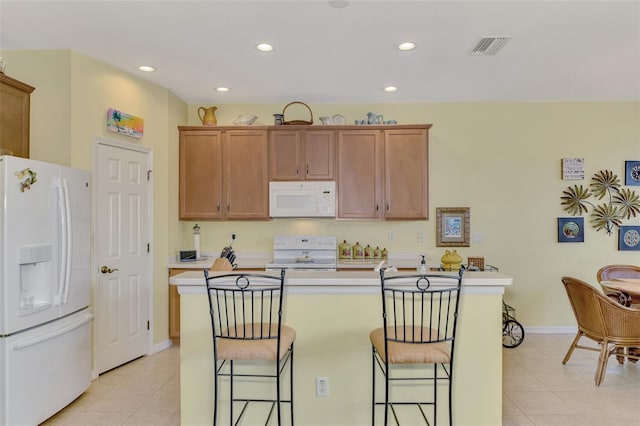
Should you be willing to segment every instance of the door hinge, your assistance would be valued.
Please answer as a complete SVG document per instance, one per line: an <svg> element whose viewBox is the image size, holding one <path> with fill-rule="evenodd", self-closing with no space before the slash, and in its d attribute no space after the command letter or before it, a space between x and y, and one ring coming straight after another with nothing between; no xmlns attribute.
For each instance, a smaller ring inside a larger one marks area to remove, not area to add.
<svg viewBox="0 0 640 426"><path fill-rule="evenodd" d="M147 324L147 330L150 330L150 322L148 319Z"/></svg>
<svg viewBox="0 0 640 426"><path fill-rule="evenodd" d="M147 181L150 181L150 176L152 172L152 170L147 170Z"/></svg>
<svg viewBox="0 0 640 426"><path fill-rule="evenodd" d="M150 243L147 243L147 253L150 253Z"/></svg>

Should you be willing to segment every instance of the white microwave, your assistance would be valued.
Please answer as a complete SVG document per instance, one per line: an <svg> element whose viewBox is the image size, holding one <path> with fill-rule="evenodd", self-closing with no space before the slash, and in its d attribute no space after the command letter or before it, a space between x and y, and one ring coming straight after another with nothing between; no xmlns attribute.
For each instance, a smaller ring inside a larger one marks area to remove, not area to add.
<svg viewBox="0 0 640 426"><path fill-rule="evenodd" d="M271 217L335 217L336 213L335 209L336 203L336 185L334 181L289 181L285 182L269 182L269 208Z"/></svg>

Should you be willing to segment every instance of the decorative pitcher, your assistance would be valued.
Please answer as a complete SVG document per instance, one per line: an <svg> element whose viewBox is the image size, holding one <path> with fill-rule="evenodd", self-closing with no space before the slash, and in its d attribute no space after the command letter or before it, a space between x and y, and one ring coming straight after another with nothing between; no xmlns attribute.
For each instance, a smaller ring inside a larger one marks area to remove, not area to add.
<svg viewBox="0 0 640 426"><path fill-rule="evenodd" d="M215 114L217 107L213 106L213 107L206 108L202 107L198 108L198 114L201 121L203 125L217 125L217 120Z"/></svg>
<svg viewBox="0 0 640 426"><path fill-rule="evenodd" d="M367 124L377 124L377 114L373 113L374 112L370 112L368 113L367 114Z"/></svg>

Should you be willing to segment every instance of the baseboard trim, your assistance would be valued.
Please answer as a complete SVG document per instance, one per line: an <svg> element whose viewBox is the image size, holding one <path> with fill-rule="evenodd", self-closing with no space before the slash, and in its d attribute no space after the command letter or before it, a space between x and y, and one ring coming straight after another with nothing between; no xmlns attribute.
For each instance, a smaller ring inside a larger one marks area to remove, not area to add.
<svg viewBox="0 0 640 426"><path fill-rule="evenodd" d="M172 339L168 339L155 344L154 343L152 350L152 354L165 350L173 346Z"/></svg>

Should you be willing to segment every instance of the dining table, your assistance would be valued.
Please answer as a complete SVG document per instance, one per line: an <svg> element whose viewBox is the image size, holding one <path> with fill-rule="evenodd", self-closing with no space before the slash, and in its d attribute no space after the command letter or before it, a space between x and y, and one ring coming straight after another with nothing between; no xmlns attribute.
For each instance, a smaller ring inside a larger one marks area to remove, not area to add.
<svg viewBox="0 0 640 426"><path fill-rule="evenodd" d="M613 278L608 280L604 280L600 282L603 289L608 293L615 293L621 304L628 307L634 304L640 304L640 278Z"/></svg>

